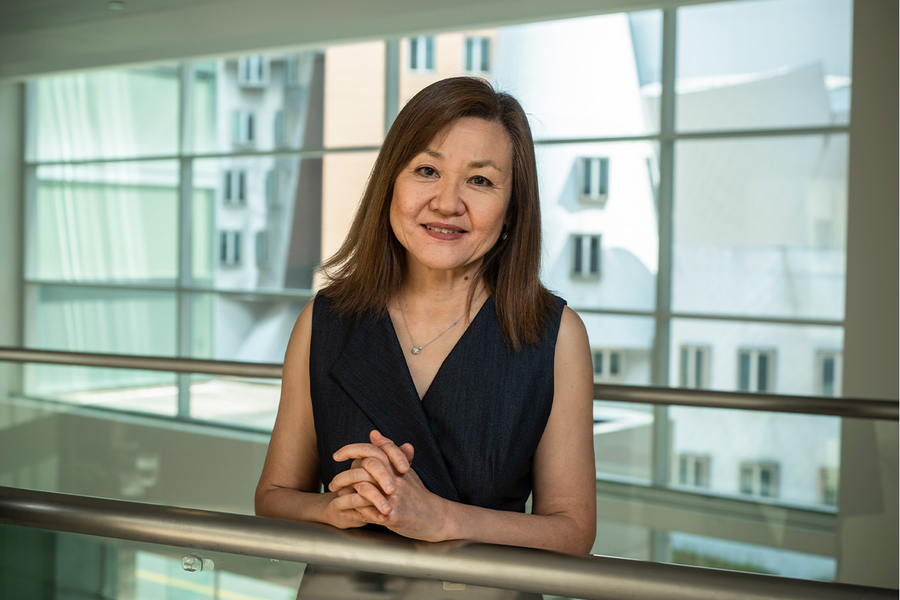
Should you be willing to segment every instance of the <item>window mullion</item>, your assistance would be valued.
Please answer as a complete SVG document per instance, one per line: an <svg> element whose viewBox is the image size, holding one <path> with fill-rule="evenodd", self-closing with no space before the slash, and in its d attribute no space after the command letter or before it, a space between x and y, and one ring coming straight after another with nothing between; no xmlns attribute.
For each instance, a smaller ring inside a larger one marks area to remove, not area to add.
<svg viewBox="0 0 900 600"><path fill-rule="evenodd" d="M656 331L652 369L652 380L655 385L665 386L669 384L669 366L671 315L671 295L673 227L674 151L673 139L675 115L676 21L676 9L670 8L663 11L662 57L660 119L659 182L657 203L658 223L658 265L656 299ZM654 406L652 483L658 486L666 486L670 480L670 426L667 406Z"/></svg>
<svg viewBox="0 0 900 600"><path fill-rule="evenodd" d="M193 66L189 64L181 64L179 71L180 76L179 95L179 184L178 207L178 274L176 287L177 311L176 354L180 357L191 357L193 323L192 314L193 297L191 293L185 290L193 284L192 274L193 186L193 160L186 155L193 149L193 93L194 73ZM177 375L178 398L177 417L182 418L190 418L190 390L191 374L181 373Z"/></svg>

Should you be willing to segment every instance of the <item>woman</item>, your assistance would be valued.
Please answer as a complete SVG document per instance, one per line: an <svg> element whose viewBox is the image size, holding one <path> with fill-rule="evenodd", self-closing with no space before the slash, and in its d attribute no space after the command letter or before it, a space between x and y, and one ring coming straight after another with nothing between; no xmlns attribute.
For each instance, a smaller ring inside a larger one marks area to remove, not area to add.
<svg viewBox="0 0 900 600"><path fill-rule="evenodd" d="M281 403L255 499L258 515L326 523L343 529L377 523L407 537L428 541L465 540L586 553L592 546L595 529L595 492L592 435L592 366L586 332L580 318L540 284L540 211L533 144L526 116L517 101L480 80L460 77L437 82L421 91L404 107L385 139L348 236L338 253L323 265L329 284L301 311L285 356ZM526 500L533 491L532 514L524 514Z"/></svg>

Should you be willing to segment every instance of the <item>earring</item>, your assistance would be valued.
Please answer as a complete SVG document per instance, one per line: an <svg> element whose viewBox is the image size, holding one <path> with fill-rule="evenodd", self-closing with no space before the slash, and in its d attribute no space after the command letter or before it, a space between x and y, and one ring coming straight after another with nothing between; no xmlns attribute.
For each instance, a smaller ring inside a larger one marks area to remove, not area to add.
<svg viewBox="0 0 900 600"><path fill-rule="evenodd" d="M506 240L508 236L508 229L509 229L507 224L504 224L503 227L501 236L501 240Z"/></svg>

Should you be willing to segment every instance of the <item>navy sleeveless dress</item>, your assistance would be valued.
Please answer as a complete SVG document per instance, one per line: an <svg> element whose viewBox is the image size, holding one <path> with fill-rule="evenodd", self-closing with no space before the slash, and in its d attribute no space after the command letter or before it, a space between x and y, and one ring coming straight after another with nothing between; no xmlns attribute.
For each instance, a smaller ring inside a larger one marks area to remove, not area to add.
<svg viewBox="0 0 900 600"><path fill-rule="evenodd" d="M492 509L523 512L531 489L532 459L545 428L553 401L555 348L564 301L554 296L554 311L547 319L541 342L514 352L504 341L495 310L493 297L489 297L445 360L424 397L419 398L389 315L344 321L333 315L331 301L319 294L314 303L310 361L311 394L322 482L325 486L351 463L336 463L331 455L345 444L369 441L369 431L376 429L399 445L410 442L416 451L411 465L429 490L449 500Z"/></svg>

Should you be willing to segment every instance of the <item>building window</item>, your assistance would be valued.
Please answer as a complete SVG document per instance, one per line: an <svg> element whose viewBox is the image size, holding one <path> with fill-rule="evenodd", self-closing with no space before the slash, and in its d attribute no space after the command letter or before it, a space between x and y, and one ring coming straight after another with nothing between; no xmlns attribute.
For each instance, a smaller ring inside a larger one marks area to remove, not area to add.
<svg viewBox="0 0 900 600"><path fill-rule="evenodd" d="M696 345L682 345L680 348L680 357L679 386L683 388L700 389L706 389L709 385L709 362L710 350L708 346Z"/></svg>
<svg viewBox="0 0 900 600"><path fill-rule="evenodd" d="M229 169L224 172L224 180L223 199L224 203L232 205L245 203L247 198L246 191L246 184L247 174L245 170L241 169Z"/></svg>
<svg viewBox="0 0 900 600"><path fill-rule="evenodd" d="M418 36L409 38L409 69L413 71L422 72L434 72L435 37L431 36Z"/></svg>
<svg viewBox="0 0 900 600"><path fill-rule="evenodd" d="M285 57L284 66L285 71L284 76L285 85L289 87L297 87L300 85L299 66L299 58L297 54L290 54Z"/></svg>
<svg viewBox="0 0 900 600"><path fill-rule="evenodd" d="M705 455L685 454L679 454L679 461L678 482L682 485L709 488L710 457Z"/></svg>
<svg viewBox="0 0 900 600"><path fill-rule="evenodd" d="M480 72L485 73L489 71L490 67L490 39L486 37L466 37L465 42L465 53L464 64L466 72Z"/></svg>
<svg viewBox="0 0 900 600"><path fill-rule="evenodd" d="M238 109L233 112L232 129L232 140L235 145L242 146L251 145L255 143L255 114L251 111L243 109Z"/></svg>
<svg viewBox="0 0 900 600"><path fill-rule="evenodd" d="M823 467L819 469L818 486L818 496L820 504L835 506L837 505L838 484L838 469L831 467Z"/></svg>
<svg viewBox="0 0 900 600"><path fill-rule="evenodd" d="M255 255L257 266L262 267L268 266L269 260L269 232L264 230L256 232L255 243Z"/></svg>
<svg viewBox="0 0 900 600"><path fill-rule="evenodd" d="M741 494L763 497L773 498L778 496L779 490L779 469L777 464L765 462L742 462L740 466L740 490Z"/></svg>
<svg viewBox="0 0 900 600"><path fill-rule="evenodd" d="M241 260L241 233L238 231L222 231L220 234L220 264L224 266L235 266L240 264Z"/></svg>
<svg viewBox="0 0 900 600"><path fill-rule="evenodd" d="M624 375L624 353L622 350L603 348L603 349L592 349L594 376L595 381L610 381L621 380Z"/></svg>
<svg viewBox="0 0 900 600"><path fill-rule="evenodd" d="M274 121L274 129L273 133L274 143L276 147L283 147L287 146L288 139L287 130L288 132L287 115L286 110L280 109L276 111Z"/></svg>
<svg viewBox="0 0 900 600"><path fill-rule="evenodd" d="M597 279L600 275L600 259L601 239L601 235L572 235L572 276L578 278L586 278Z"/></svg>
<svg viewBox="0 0 900 600"><path fill-rule="evenodd" d="M266 86L268 82L268 59L263 55L242 56L238 61L238 84L242 87L249 87L258 88Z"/></svg>
<svg viewBox="0 0 900 600"><path fill-rule="evenodd" d="M770 393L774 391L775 350L755 350L743 349L738 352L738 387L739 391L751 392Z"/></svg>
<svg viewBox="0 0 900 600"><path fill-rule="evenodd" d="M835 397L841 395L842 385L842 353L830 351L819 351L816 357L816 395Z"/></svg>
<svg viewBox="0 0 900 600"><path fill-rule="evenodd" d="M580 203L604 206L607 199L609 179L609 158L603 157L583 157L578 160L579 170L578 176L579 186L579 199Z"/></svg>
<svg viewBox="0 0 900 600"><path fill-rule="evenodd" d="M280 184L281 174L279 169L272 169L267 172L265 188L266 196L266 203L268 207L276 207L280 206L280 192L281 182Z"/></svg>

